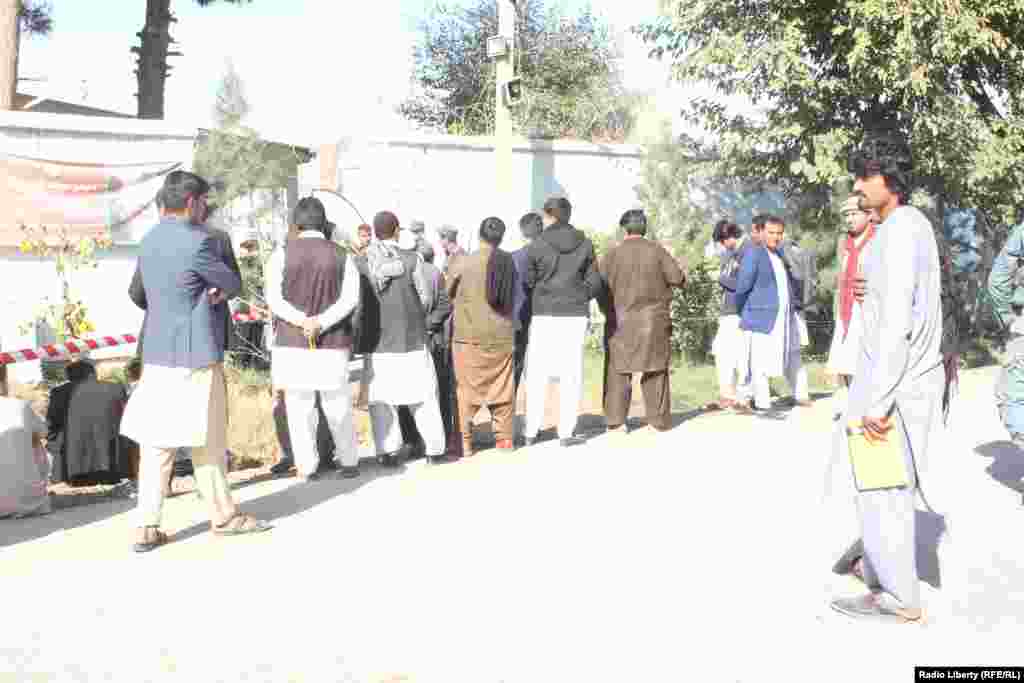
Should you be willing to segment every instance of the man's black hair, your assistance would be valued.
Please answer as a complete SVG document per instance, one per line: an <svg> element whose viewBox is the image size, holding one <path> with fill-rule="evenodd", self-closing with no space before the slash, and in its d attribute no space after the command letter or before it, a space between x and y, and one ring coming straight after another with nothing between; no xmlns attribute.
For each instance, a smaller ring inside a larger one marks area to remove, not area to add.
<svg viewBox="0 0 1024 683"><path fill-rule="evenodd" d="M642 209L633 209L627 211L621 216L619 224L625 231L629 235L646 235L648 224L646 216Z"/></svg>
<svg viewBox="0 0 1024 683"><path fill-rule="evenodd" d="M179 170L170 172L165 178L163 186L159 192L159 197L162 202L164 209L171 211L181 211L187 208L189 197L201 197L207 195L210 190L210 185L205 179L193 173Z"/></svg>
<svg viewBox="0 0 1024 683"><path fill-rule="evenodd" d="M781 225L785 230L786 224L785 220L781 217L773 214L765 215L764 225L772 224Z"/></svg>
<svg viewBox="0 0 1024 683"><path fill-rule="evenodd" d="M552 197L544 202L543 211L560 223L569 223L571 217L572 207L568 199L564 197Z"/></svg>
<svg viewBox="0 0 1024 683"><path fill-rule="evenodd" d="M906 140L896 133L886 132L868 132L859 147L851 152L847 161L848 171L857 178L866 178L877 175L882 175L888 189L898 196L899 204L908 204L913 187L913 159L910 147Z"/></svg>
<svg viewBox="0 0 1024 683"><path fill-rule="evenodd" d="M393 212L387 211L381 211L376 214L373 219L373 228L375 237L379 240L390 240L397 234L400 224L398 218Z"/></svg>
<svg viewBox="0 0 1024 683"><path fill-rule="evenodd" d="M69 381L74 382L82 381L96 375L96 370L92 363L83 360L79 360L66 366L65 373Z"/></svg>
<svg viewBox="0 0 1024 683"><path fill-rule="evenodd" d="M738 239L742 236L742 232L737 224L728 219L724 219L716 222L712 237L714 242L721 243L728 239Z"/></svg>
<svg viewBox="0 0 1024 683"><path fill-rule="evenodd" d="M762 229L765 225L770 217L770 214L757 214L752 219L752 230L758 230Z"/></svg>
<svg viewBox="0 0 1024 683"><path fill-rule="evenodd" d="M322 202L318 199L314 197L305 197L300 199L292 213L292 223L299 231L312 230L317 230L326 234L327 225L326 212Z"/></svg>
<svg viewBox="0 0 1024 683"><path fill-rule="evenodd" d="M489 244L494 247L498 247L503 239L506 227L503 221L496 217L488 217L481 223L479 235L481 240Z"/></svg>
<svg viewBox="0 0 1024 683"><path fill-rule="evenodd" d="M519 222L521 234L526 239L533 239L543 232L543 221L541 215L535 212L531 212L524 215Z"/></svg>

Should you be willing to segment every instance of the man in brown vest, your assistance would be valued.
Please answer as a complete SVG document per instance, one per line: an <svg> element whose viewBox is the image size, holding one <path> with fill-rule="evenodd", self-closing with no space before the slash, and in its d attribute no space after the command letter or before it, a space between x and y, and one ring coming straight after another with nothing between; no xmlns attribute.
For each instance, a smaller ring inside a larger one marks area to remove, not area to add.
<svg viewBox="0 0 1024 683"><path fill-rule="evenodd" d="M352 332L349 318L359 303L359 282L355 268L349 268L346 254L327 238L325 209L318 199L307 197L299 201L293 213L293 223L299 232L285 250L276 252L268 265L268 301L276 319L272 369L273 386L284 389L288 425L299 477L306 482L316 479L318 460L316 441L319 418L316 403L317 395L342 463L342 477L358 476L358 454L354 432L348 367L352 344Z"/></svg>
<svg viewBox="0 0 1024 683"><path fill-rule="evenodd" d="M623 215L620 224L625 230L625 240L608 253L600 267L601 274L607 284L610 310L615 314L608 319L613 328L609 332L609 364L605 402L605 412L609 431L625 433L632 373L642 373L641 386L643 391L648 425L659 432L671 428L669 369L671 358L671 325L670 308L673 288L681 287L685 281L685 276L678 264L665 248L656 242L646 239L647 221L643 211L632 210Z"/></svg>
<svg viewBox="0 0 1024 683"><path fill-rule="evenodd" d="M513 449L513 422L515 393L513 356L515 335L513 317L516 277L515 267L511 254L498 249L504 235L505 226L499 218L484 219L480 229L480 249L471 255L455 257L449 267L448 292L455 305L453 346L463 457L472 455L472 418L483 404L487 404L492 416L498 449Z"/></svg>

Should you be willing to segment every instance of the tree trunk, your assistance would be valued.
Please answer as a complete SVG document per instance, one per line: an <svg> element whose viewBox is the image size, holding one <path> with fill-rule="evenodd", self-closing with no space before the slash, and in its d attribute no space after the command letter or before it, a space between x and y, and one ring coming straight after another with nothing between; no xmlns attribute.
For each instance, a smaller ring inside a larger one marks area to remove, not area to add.
<svg viewBox="0 0 1024 683"><path fill-rule="evenodd" d="M140 39L140 46L131 48L138 55L136 72L138 84L138 103L137 116L141 119L164 119L164 108L165 84L169 69L167 62L168 57L178 53L170 53L170 46L173 40L170 36L170 24L176 21L170 10L170 0L146 0L146 22L141 32L137 34Z"/></svg>
<svg viewBox="0 0 1024 683"><path fill-rule="evenodd" d="M19 25L18 18L20 7L20 0L0 0L0 112L14 109L14 98L16 90L19 41Z"/></svg>

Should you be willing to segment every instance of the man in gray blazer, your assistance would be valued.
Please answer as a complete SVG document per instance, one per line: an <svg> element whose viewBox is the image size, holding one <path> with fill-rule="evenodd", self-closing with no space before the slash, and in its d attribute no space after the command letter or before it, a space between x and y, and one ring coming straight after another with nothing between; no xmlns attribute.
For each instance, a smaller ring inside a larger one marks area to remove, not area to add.
<svg viewBox="0 0 1024 683"><path fill-rule="evenodd" d="M160 527L165 482L173 469L175 451L181 447L191 448L197 485L209 509L214 534L234 535L265 531L270 526L237 510L226 476L227 401L223 365L226 336L222 306L241 289L241 277L228 266L217 239L202 227L210 184L195 174L177 170L167 175L161 193L163 204L162 219L141 242L138 268L143 295L133 301L146 309L142 377L129 402L122 421L121 432L141 445L138 493L139 534L134 550L146 553L169 540Z"/></svg>
<svg viewBox="0 0 1024 683"><path fill-rule="evenodd" d="M202 224L195 227L207 231L215 240L218 253L234 274L241 278L241 271L234 250L230 234L224 230L208 225L209 218L217 208L209 204L202 217ZM175 475L184 476L192 474L194 470L186 449L180 449L176 462L165 484L165 496L172 495L172 482ZM214 306L215 317L223 318L224 329L225 349L230 351L234 334L234 323L229 305L224 301ZM147 304L139 267L137 266L129 287L129 296L141 309L146 310ZM144 316L142 328L139 333L136 354L141 358L143 351L146 321ZM158 192L157 204L162 208L163 201Z"/></svg>

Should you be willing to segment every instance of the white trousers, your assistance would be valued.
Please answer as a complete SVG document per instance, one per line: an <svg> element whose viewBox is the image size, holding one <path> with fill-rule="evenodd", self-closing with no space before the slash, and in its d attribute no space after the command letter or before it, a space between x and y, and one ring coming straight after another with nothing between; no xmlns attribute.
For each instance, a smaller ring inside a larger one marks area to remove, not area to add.
<svg viewBox="0 0 1024 683"><path fill-rule="evenodd" d="M790 349L785 369L785 378L797 401L809 401L809 387L807 371L802 365L801 352L800 348ZM771 409L770 385L769 376L765 373L754 366L751 370L753 394L756 408L763 410Z"/></svg>
<svg viewBox="0 0 1024 683"><path fill-rule="evenodd" d="M288 425L296 467L299 476L309 476L315 472L319 463L319 455L317 447L317 434L319 415L315 405L316 391L286 390L285 397ZM350 385L346 381L338 390L320 390L322 409L335 444L336 453L344 467L354 467L358 465L358 448L355 436Z"/></svg>
<svg viewBox="0 0 1024 683"><path fill-rule="evenodd" d="M205 447L191 447L194 476L201 498L208 508L211 524L218 525L224 523L236 514L237 508L228 482L226 465L227 417L226 388L221 366L215 365L205 372L211 372ZM178 448L162 448L140 445L140 456L137 504L138 526L160 526L166 483L170 477Z"/></svg>
<svg viewBox="0 0 1024 683"><path fill-rule="evenodd" d="M543 424L548 380L557 378L559 382L560 405L559 410L558 434L561 439L572 437L576 427L582 394L583 352L585 337L589 320L585 317L569 317L535 316L531 320L525 372L527 389L525 437L535 439Z"/></svg>
<svg viewBox="0 0 1024 683"><path fill-rule="evenodd" d="M427 456L434 457L444 455L446 448L446 439L437 395L420 403L407 405L425 444ZM399 450L403 445L397 410L393 405L377 402L370 402L369 410L377 455L392 454Z"/></svg>

